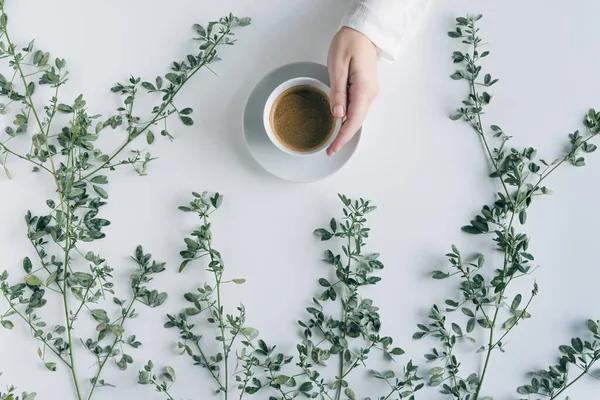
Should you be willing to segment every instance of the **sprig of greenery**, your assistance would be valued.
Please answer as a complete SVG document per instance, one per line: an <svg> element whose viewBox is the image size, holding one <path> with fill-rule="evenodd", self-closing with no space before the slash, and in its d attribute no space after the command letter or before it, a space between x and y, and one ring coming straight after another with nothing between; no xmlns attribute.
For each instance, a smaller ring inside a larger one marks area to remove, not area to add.
<svg viewBox="0 0 600 400"><path fill-rule="evenodd" d="M276 393L268 398L274 400L284 400L302 397L336 400L343 398L354 400L357 396L350 382L351 377L357 375L360 368L368 368L368 361L374 350L379 350L389 361L405 353L401 348L393 346L393 338L381 334L381 322L378 310L371 299L364 298L361 292L364 287L375 285L382 279L373 274L384 267L377 253L365 253L364 249L370 230L366 225L366 216L377 208L364 199L355 200L339 195L343 205L343 216L341 220L331 219L328 228L317 229L314 233L323 241L342 239L341 255L327 249L324 261L331 267L329 276L317 280L322 291L318 299L313 297L313 305L307 308L308 319L298 322L302 330L302 341L297 345L296 372L292 374L285 374L285 369L290 369L294 357L275 352L275 346L270 346L260 339L253 353L245 354L240 387L248 393L253 394L270 387ZM372 379L384 380L391 390L385 395L374 398L382 400L398 396L402 399L414 400L414 394L425 385L419 382L422 378L417 375L417 367L410 360L400 375L393 370L368 372ZM327 310L331 309L329 302L341 308L339 316L330 315ZM335 378L331 382L327 377L333 369Z"/></svg>
<svg viewBox="0 0 600 400"><path fill-rule="evenodd" d="M481 213L461 230L472 235L489 234L502 256L502 267L487 273L484 268L485 258L483 254L465 258L455 245L447 255L451 272L434 271L433 279L445 279L451 277L460 279L460 295L458 299L450 298L445 301L445 308L435 304L431 309L429 325L418 324L419 331L412 337L419 339L428 336L436 337L442 344L424 356L431 362L441 362L443 366L434 367L429 372L431 386L441 385L441 393L458 400L478 400L487 374L491 357L495 350L504 351L505 338L521 321L530 317L529 306L539 290L536 282L525 305L521 308L525 296L519 294L509 297L509 286L514 280L532 274L534 256L528 252L530 240L528 235L517 231L517 220L523 226L527 220L527 211L536 196L551 194L551 190L543 185L547 177L566 161L578 167L586 164L583 154L594 152L597 146L588 142L600 132L600 113L590 109L584 122L588 132L583 136L578 130L569 135L570 146L567 153L551 162L536 157L537 151L530 147L520 151L505 146L510 138L498 125L491 125L488 131L483 122L484 108L492 101L492 95L485 91L499 80L482 72L481 60L490 54L478 33L477 23L482 15L456 18L456 30L447 33L450 37L458 39L470 48L468 52L455 51L452 58L455 64L463 66L450 76L453 80L466 80L470 90L468 97L450 119L466 121L476 132L481 139L492 166L490 177L498 180L502 188L493 204L483 206ZM455 351L456 343L463 340L475 343L475 339L469 335L477 328L487 331L488 340L478 350L486 355L481 373L473 373L464 378ZM468 319L466 325L462 325L456 317L450 323L449 318L458 310ZM488 137L489 132L499 142L497 147L490 146ZM498 338L498 331L504 331Z"/></svg>
<svg viewBox="0 0 600 400"><path fill-rule="evenodd" d="M152 361L148 361L143 370L139 372L138 384L154 386L156 392L162 393L170 400L175 400L169 392L170 387L172 386L176 379L175 370L171 367L165 367L163 373L159 376L153 373L154 365Z"/></svg>
<svg viewBox="0 0 600 400"><path fill-rule="evenodd" d="M563 345L559 346L559 350L562 355L557 365L549 366L546 370L542 370L535 373L529 385L520 386L517 390L518 394L528 395L527 399L520 400L530 400L532 395L536 394L552 400L558 399L567 389L586 376L590 376L599 380L599 377L593 375L590 371L595 364L600 360L600 321L588 320L587 324L589 340L579 338L579 337L571 339L570 345ZM574 378L570 375L573 368L576 368L577 373Z"/></svg>
<svg viewBox="0 0 600 400"><path fill-rule="evenodd" d="M186 250L181 251L182 262L180 272L191 262L206 257L208 261L207 271L211 273L214 279L212 283L205 283L193 293L186 293L184 297L191 305L177 315L167 315L168 320L164 327L178 329L181 341L177 344L179 349L193 360L194 364L206 369L217 386L216 393L221 393L225 400L229 398L231 391L230 385L232 352L238 341L246 348L253 348L251 343L258 335L258 331L246 325L246 313L244 305L240 303L235 314L227 313L222 304L222 286L227 283L242 284L246 281L242 279L224 280L225 267L221 254L213 248L210 216L222 205L223 197L218 192L211 197L205 192L201 194L193 192L194 199L186 206L180 206L180 210L197 214L202 226L192 232L191 237L185 239ZM222 349L216 354L211 354L206 350L202 334L196 331L193 319L202 316L217 332L215 339ZM239 363L246 353L242 352L237 358ZM242 390L240 399L244 394Z"/></svg>
<svg viewBox="0 0 600 400"><path fill-rule="evenodd" d="M49 52L36 48L34 40L21 49L11 38L4 0L0 0L0 59L6 59L13 72L7 78L0 73L0 96L7 99L0 109L3 113L18 105L13 124L4 130L5 137L0 137L0 159L7 177L12 178L7 163L12 157L30 163L35 172L41 171L53 180L56 190L56 198L46 200L47 211L39 214L29 211L25 217L28 238L35 252L37 261L25 256L23 263L24 277L20 283L9 283L7 272L0 273L0 288L9 305L8 311L0 316L1 327L14 328L13 317L20 318L29 328L34 339L39 342L38 354L48 370L54 371L62 364L69 370L77 400L92 399L98 386L112 386L101 377L108 360L113 360L119 369L126 369L134 360L124 348L142 345L135 335L125 333L125 322L136 316L135 303L156 307L165 301L167 295L145 287L154 275L164 270L164 264L155 262L139 246L134 255L137 267L131 278L131 298L127 301L115 295L112 274L113 270L99 254L83 248L83 244L105 238L103 230L111 222L98 216L109 196L107 171L115 170L117 166L130 165L139 175L144 175L150 162L155 159L147 152L132 149L132 156L121 159L127 147L140 136L145 136L147 144L153 144L155 136L153 130L161 125L161 135L173 139L167 128L167 119L175 113L184 125L193 125L191 108L178 106L175 101L179 92L197 72L219 60L217 47L234 44L232 28L249 25L249 18L240 19L230 14L204 27L195 24L196 38L200 43L198 52L172 64L170 72L155 79L153 83L131 76L127 83L116 83L111 90L121 95L123 102L114 115L105 119L89 112L83 94L68 103L59 101L60 88L69 81L65 60L60 58L51 59ZM123 144L115 151L105 152L94 144L107 127L115 129L123 126L127 134ZM76 362L80 348L95 358L96 371L89 380L89 390L86 394ZM55 300L63 310L63 322L50 323L38 315L38 311ZM41 113L34 100L37 86L48 85L54 92ZM80 318L90 318L96 322L96 331L83 336L74 334L75 328ZM146 118L136 101L145 92L159 99ZM27 153L16 152L11 144L31 131L31 147ZM112 319L104 304L108 296L118 308L118 315ZM83 344L77 347L77 338Z"/></svg>
<svg viewBox="0 0 600 400"><path fill-rule="evenodd" d="M4 328L12 329L14 325L9 318L16 315L28 325L34 338L40 342L38 354L48 370L55 371L58 365L47 358L47 352L53 353L56 358L71 371L77 391L81 383L77 378L77 370L73 362L73 338L68 332L75 330L75 324L81 316L81 311L85 309L96 323L94 336L80 340L86 350L91 353L96 360L96 371L89 381L91 385L87 398L91 399L96 388L102 386L113 386L100 377L106 364L110 359L123 371L134 359L126 352L125 347L138 348L143 344L133 334L126 335L125 324L127 320L137 318L135 304L140 303L150 307L159 307L166 299L168 294L148 289L145 285L152 280L154 275L164 271L164 264L152 260L150 254L145 254L139 245L134 256L137 266L131 275L130 284L132 291L132 298L128 301L114 296L112 300L118 307L117 317L110 318L107 310L100 305L100 301L107 293L114 294L110 267L105 264L105 260L91 253L86 254L86 259L91 262L90 272L76 272L67 275L66 282L61 286L63 278L58 278L57 287L66 287L79 303L77 307L70 310L66 326L50 324L36 314L36 310L46 305L44 284L37 276L30 273L26 276L26 282L10 286L7 281L8 275L5 271L0 277L0 289L10 308L0 316ZM27 272L30 262L25 261L24 266Z"/></svg>
<svg viewBox="0 0 600 400"><path fill-rule="evenodd" d="M35 393L31 393L23 392L20 397L16 394L16 387L15 387L11 385L6 388L6 391L1 391L0 389L0 400L33 400L36 398L37 394ZM2 375L1 371L0 373L0 377Z"/></svg>
<svg viewBox="0 0 600 400"><path fill-rule="evenodd" d="M297 346L297 358L276 351L276 346L258 338L259 332L247 326L245 308L240 304L236 314L227 314L222 305L221 287L226 283L244 283L243 279L223 280L224 266L221 254L213 248L210 216L223 204L221 194L193 193L194 198L188 205L179 207L182 211L196 213L202 224L185 241L186 249L181 252L182 260L180 271L199 258L207 258L207 271L213 274L214 282L205 284L194 293L188 293L183 297L193 305L176 315L169 315L165 327L178 329L181 341L177 344L182 354L189 356L195 364L207 370L216 385L216 393L226 400L234 395L230 387L230 376L235 376L238 391L236 397L241 399L246 395L269 392L269 400L288 400L298 398L338 399L345 398L354 400L356 395L350 384L350 378L368 365L368 360L374 350L378 350L390 361L405 352L400 348L393 346L393 339L380 333L381 323L377 308L370 299L364 298L360 292L363 287L374 285L381 279L373 273L384 268L377 253L364 253L365 240L369 235L366 216L376 208L363 199L354 201L341 194L344 216L341 220L331 219L328 229L318 229L314 232L323 242L336 238L343 240L342 255L329 250L325 254L325 262L332 267L331 276L318 280L321 291L319 299L313 298L314 306L307 308L309 319L298 322L303 331L303 340ZM395 396L404 399L415 400L414 394L424 386L417 372L418 367L409 361L400 374L390 370L369 372L369 378L386 381L390 391L375 399L388 400ZM222 349L216 354L209 354L204 343L206 334L198 330L193 319L201 315L206 316L206 320L217 331L215 339ZM139 383L153 385L157 391L167 394L173 379L158 380L152 373L152 362L140 374ZM327 302L337 303L341 309L340 318L326 314ZM334 366L336 377L332 382L325 378ZM228 368L234 351L236 360L235 369ZM337 363L329 365L329 359L336 359Z"/></svg>

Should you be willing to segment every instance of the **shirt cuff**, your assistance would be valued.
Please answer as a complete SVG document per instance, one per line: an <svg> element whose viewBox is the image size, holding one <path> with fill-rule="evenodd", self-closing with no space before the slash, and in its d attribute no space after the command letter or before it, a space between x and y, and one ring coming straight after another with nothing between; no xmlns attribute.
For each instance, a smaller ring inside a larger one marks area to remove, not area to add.
<svg viewBox="0 0 600 400"><path fill-rule="evenodd" d="M400 50L406 39L413 35L421 25L431 0L354 0L351 8L343 19L340 25L359 31L371 40L379 50L383 57L390 60L395 60L398 56Z"/></svg>
<svg viewBox="0 0 600 400"><path fill-rule="evenodd" d="M343 19L341 25L355 30L361 33L371 40L380 51L383 57L392 60L396 59L396 44L393 37L387 33L382 21L376 13L366 4L362 2L357 2L353 9Z"/></svg>

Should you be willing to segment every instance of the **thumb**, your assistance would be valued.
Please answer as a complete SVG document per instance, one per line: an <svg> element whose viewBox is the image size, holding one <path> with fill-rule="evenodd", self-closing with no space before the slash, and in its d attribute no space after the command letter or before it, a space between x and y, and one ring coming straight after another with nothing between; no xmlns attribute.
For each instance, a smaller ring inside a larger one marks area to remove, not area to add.
<svg viewBox="0 0 600 400"><path fill-rule="evenodd" d="M337 118L342 118L346 116L348 100L347 88L348 86L348 65L341 64L338 62L333 62L333 64L328 67L331 85L330 100L332 114Z"/></svg>

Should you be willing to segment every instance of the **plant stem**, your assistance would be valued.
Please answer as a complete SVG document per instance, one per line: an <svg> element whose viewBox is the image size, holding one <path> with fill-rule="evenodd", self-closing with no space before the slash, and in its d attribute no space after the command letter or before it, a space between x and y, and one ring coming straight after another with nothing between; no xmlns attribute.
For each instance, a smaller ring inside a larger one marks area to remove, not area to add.
<svg viewBox="0 0 600 400"><path fill-rule="evenodd" d="M7 28L5 26L4 32L10 52L23 84L25 88L25 94L27 98L26 104L33 113L41 133L44 133L44 127L35 108L30 91L28 89L28 84L21 66L20 60L15 56L14 51L15 47L10 38ZM54 178L58 193L60 198L60 202L62 203L62 195L56 174L56 170L52 154L47 140L45 140L46 148L51 166L51 171ZM3 1L0 4L0 10L2 14L5 14Z"/></svg>
<svg viewBox="0 0 600 400"><path fill-rule="evenodd" d="M533 294L532 294L522 312L522 313L514 324L510 327L506 331L495 343L492 347L497 347L502 341L518 323L519 320L524 319L524 316L535 295Z"/></svg>
<svg viewBox="0 0 600 400"><path fill-rule="evenodd" d="M184 80L178 88L173 92L168 101L166 101L155 115L138 133L136 137L128 137L124 144L118 148L116 152L111 155L106 161L86 175L81 178L81 180L87 179L105 167L132 142L136 138L140 136L151 126L152 126L162 119L161 115L169 105L171 105L176 96L189 80L201 69L207 65L208 61L206 58L202 63L197 66L190 74L186 76ZM208 48L204 53L210 55L219 44L224 37L231 31L231 27L229 24L226 29L210 48Z"/></svg>
<svg viewBox="0 0 600 400"><path fill-rule="evenodd" d="M352 260L352 252L351 248L353 235L352 237L355 222L353 218L351 226L351 229L348 233L347 249L348 255L348 261L346 273L346 279L350 271ZM342 312L342 328L343 326L342 336L345 340L346 335L347 321L346 305L344 300L345 299L341 298ZM344 379L344 355L345 351L341 351L339 357L339 373L338 378L340 381ZM342 392L342 387L341 381L337 388L336 393L335 399L340 400Z"/></svg>
<svg viewBox="0 0 600 400"><path fill-rule="evenodd" d="M35 244L31 238L29 238L31 244L34 248L42 266L46 272L50 275L51 275L51 273L48 267L48 266L43 259L41 254L38 248ZM61 295L63 290L62 288L58 282L56 282L56 286L58 287L59 293L61 293Z"/></svg>
<svg viewBox="0 0 600 400"><path fill-rule="evenodd" d="M361 361L357 356L356 359L353 364L349 367L347 371L343 374L342 379L349 375L351 371L355 369L358 364ZM375 343L373 341L370 346L367 349L367 351L370 351L375 345Z"/></svg>
<svg viewBox="0 0 600 400"><path fill-rule="evenodd" d="M583 372L572 381L565 386L554 395L551 398L550 396L550 400L552 400L556 399L565 391L571 386L577 382L580 379L587 374L588 370L587 368L583 370Z"/></svg>
<svg viewBox="0 0 600 400"><path fill-rule="evenodd" d="M499 313L501 304L504 294L506 287L500 291L501 292L497 295L496 306L492 322L490 326L490 332L487 352L479 383L476 390L473 400L478 400L478 399L484 380L488 368L491 355L492 352L495 347L494 342L494 331ZM504 250L504 262L503 269L504 273L507 270L510 256L508 255L509 247ZM508 226L505 231L505 236L509 232L512 227L514 220L515 213L513 212Z"/></svg>
<svg viewBox="0 0 600 400"><path fill-rule="evenodd" d="M476 391L472 400L478 400L479 396L488 368L492 350L495 348L494 339L494 331L499 314L501 302L504 294L505 288L497 295L496 308L493 318L491 322L487 353L482 371ZM471 124L479 134L482 140L486 152L493 166L495 172L499 171L498 164L493 156L489 145L486 138L481 117L481 111L476 113L477 123ZM514 219L514 214L516 210L516 206L501 175L498 178L500 181L510 204L513 208L510 222L505 231L506 236L510 230ZM479 94L476 88L475 76L472 73L469 79L470 87L470 92L477 108L480 109L481 105L479 102ZM471 63L475 68L475 59L477 50L476 33L474 26L470 38L473 45L471 57ZM504 250L505 255L503 271L506 272L509 262L508 248Z"/></svg>
<svg viewBox="0 0 600 400"><path fill-rule="evenodd" d="M216 271L213 271L216 283L217 295L217 312L221 334L221 339L223 352L224 372L225 373L224 382L222 389L225 395L225 400L228 400L229 378L229 367L228 363L229 355L229 349L226 342L225 333L225 322L223 318L223 309L221 301L221 274ZM215 256L213 255L213 251L211 243L212 235L207 238L207 248L210 255L211 261L215 261ZM208 225L207 215L203 215L203 220L205 225ZM221 264L220 268L222 268Z"/></svg>
<svg viewBox="0 0 600 400"><path fill-rule="evenodd" d="M155 387L158 392L165 394L168 398L170 400L174 400L174 399L170 394L167 389L163 388L159 383L154 380L150 380L150 384L151 382Z"/></svg>
<svg viewBox="0 0 600 400"><path fill-rule="evenodd" d="M460 391L460 388L457 381L456 369L452 366L452 370L451 374L453 382L454 388L456 388ZM453 365L452 358L453 358L453 346L447 346L448 348L448 357L451 365ZM458 395L455 397L459 397Z"/></svg>
<svg viewBox="0 0 600 400"><path fill-rule="evenodd" d="M9 306L15 313L17 315L35 332L38 330L31 322L31 321L15 308L13 304L5 293L3 294ZM33 336L40 341L54 353L68 368L72 368L68 361L63 358L61 354L56 351L50 343L49 343L41 336L37 337Z"/></svg>
<svg viewBox="0 0 600 400"><path fill-rule="evenodd" d="M121 336L116 336L110 348L105 357L102 361L95 375L92 379L93 383L87 398L88 400L92 399L92 396L94 392L103 369L106 363L111 356L115 347L121 340ZM122 328L132 309L134 305L138 298L137 295L134 295L129 306L124 314L120 317L120 321L118 326Z"/></svg>
<svg viewBox="0 0 600 400"><path fill-rule="evenodd" d="M198 342L194 342L197 348L207 367L212 376L219 386L220 391L224 391L224 388L221 383L220 380L213 371L209 367L208 359L206 357Z"/></svg>
<svg viewBox="0 0 600 400"><path fill-rule="evenodd" d="M18 157L18 158L31 163L36 166L40 168L45 170L51 174L53 174L53 172L45 166L44 165L34 161L17 153L16 153L7 147L4 143L0 143L0 148L1 148L12 155Z"/></svg>
<svg viewBox="0 0 600 400"><path fill-rule="evenodd" d="M70 237L69 233L70 225L70 206L67 209L67 223L66 244L65 257L64 284L62 290L63 302L69 347L68 350L70 362L69 369L70 369L78 400L82 400L82 398L74 360L71 329L72 329L69 319L69 311L67 295L67 267L69 263L69 241ZM26 104L32 112L40 130L40 133L44 133L44 127L40 119L31 96L28 86L27 80L21 66L20 60L15 56L14 51L15 47L11 40L7 29L5 27L4 32L10 52L25 89L25 94L27 98ZM56 170L52 154L47 140L45 140L46 148L51 167L51 173L54 179L62 208L64 212L63 194L56 174ZM4 3L0 1L0 12L5 15L4 7ZM6 146L1 146L6 150ZM44 170L49 170L45 166Z"/></svg>

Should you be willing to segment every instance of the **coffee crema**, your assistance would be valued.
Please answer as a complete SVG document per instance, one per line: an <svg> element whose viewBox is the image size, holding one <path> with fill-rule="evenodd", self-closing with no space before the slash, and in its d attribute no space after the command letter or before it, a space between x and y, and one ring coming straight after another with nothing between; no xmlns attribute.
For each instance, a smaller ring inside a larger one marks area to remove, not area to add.
<svg viewBox="0 0 600 400"><path fill-rule="evenodd" d="M335 129L336 121L330 110L329 98L325 93L311 85L301 85L287 89L277 97L271 109L270 116L271 129L280 143L291 150L299 152L310 152L324 145L330 138Z"/></svg>

